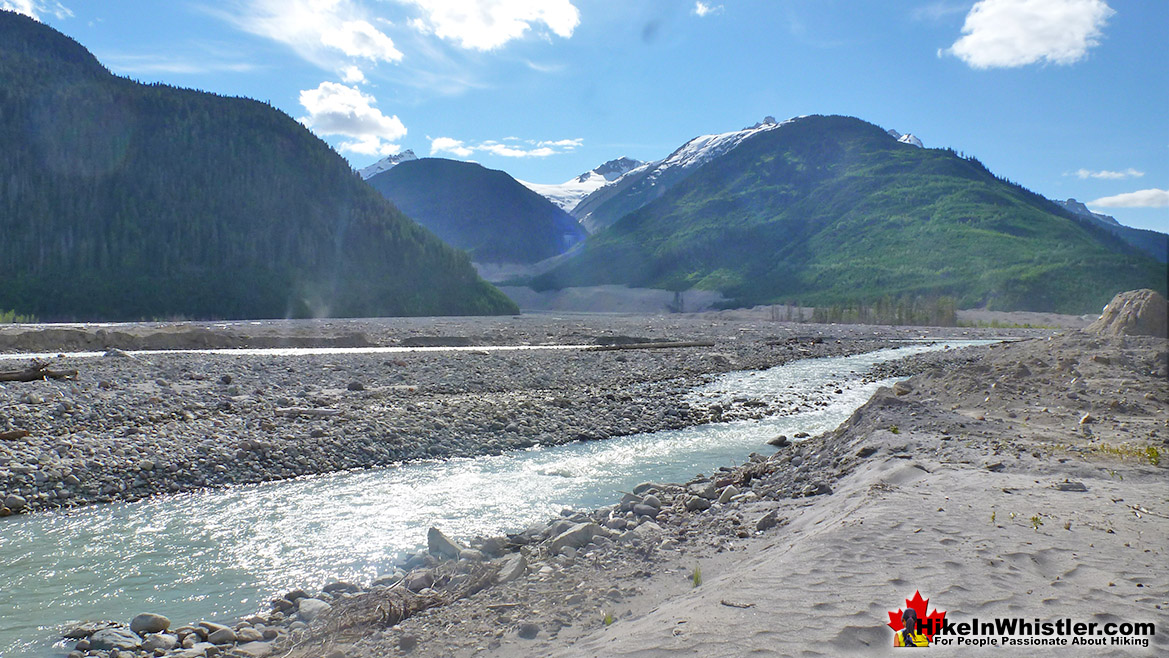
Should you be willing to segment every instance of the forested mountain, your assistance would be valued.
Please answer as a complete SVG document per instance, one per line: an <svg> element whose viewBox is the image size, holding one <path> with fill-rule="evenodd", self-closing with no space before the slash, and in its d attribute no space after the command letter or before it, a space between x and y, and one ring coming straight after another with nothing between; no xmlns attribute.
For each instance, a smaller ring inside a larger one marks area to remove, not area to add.
<svg viewBox="0 0 1169 658"><path fill-rule="evenodd" d="M1118 291L1140 288L1166 289L1166 268L1090 220L1080 218L1040 196L994 176L978 161L944 149L926 149L901 143L876 126L851 117L813 116L793 120L743 139L732 149L703 165L660 197L591 236L577 255L532 282L539 289L602 284L623 284L679 290L694 288L718 290L742 305L794 300L813 305L873 301L887 295L953 296L960 306L1079 313L1096 312Z"/></svg>
<svg viewBox="0 0 1169 658"><path fill-rule="evenodd" d="M292 118L260 102L159 85L145 85L112 75L80 44L25 16L0 10L0 263L0 307L48 319L133 319L178 316L208 318L511 313L516 306L476 275L466 255L445 245L367 187L342 158Z"/></svg>
<svg viewBox="0 0 1169 658"><path fill-rule="evenodd" d="M367 182L408 215L450 244L466 250L474 261L485 263L531 263L560 254L584 238L585 232L575 219L543 197L529 189L504 172L485 168L478 164L438 158L425 158L398 163L389 170L369 178Z"/></svg>

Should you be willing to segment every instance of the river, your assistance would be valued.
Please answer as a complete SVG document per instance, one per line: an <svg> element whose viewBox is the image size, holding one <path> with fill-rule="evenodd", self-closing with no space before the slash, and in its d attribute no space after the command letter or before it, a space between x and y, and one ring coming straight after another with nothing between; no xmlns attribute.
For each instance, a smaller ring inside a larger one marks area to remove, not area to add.
<svg viewBox="0 0 1169 658"><path fill-rule="evenodd" d="M612 503L642 481L683 481L726 464L742 463L752 451L769 452L766 440L778 434L817 433L837 427L884 382L863 383L860 375L875 364L926 351L995 341L950 341L933 345L919 344L853 356L800 361L758 372L730 373L690 394L717 398L818 395L829 401L817 410L786 417L700 426L602 441L533 448L496 456L424 462L151 499L0 519L0 656L64 655L64 644L57 642L62 628L80 620L126 620L143 611L162 613L178 623L233 620L262 608L273 594L297 587L317 587L334 580L365 582L391 570L395 559L425 547L427 528L437 526L456 539L514 531L557 515L562 508L593 508Z"/></svg>

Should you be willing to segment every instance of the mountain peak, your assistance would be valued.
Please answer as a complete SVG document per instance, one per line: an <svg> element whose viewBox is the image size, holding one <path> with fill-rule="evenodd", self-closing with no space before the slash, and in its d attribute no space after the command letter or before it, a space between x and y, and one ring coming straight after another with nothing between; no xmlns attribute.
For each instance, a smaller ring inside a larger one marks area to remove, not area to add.
<svg viewBox="0 0 1169 658"><path fill-rule="evenodd" d="M646 163L623 156L622 157L608 161L588 172L582 174L574 179L576 183L588 183L595 175L604 178L606 182L611 182L630 171Z"/></svg>
<svg viewBox="0 0 1169 658"><path fill-rule="evenodd" d="M388 170L396 165L406 161L417 160L418 158L412 150L408 149L397 154L391 155L367 167L360 169L358 173L364 179L368 179L373 176Z"/></svg>
<svg viewBox="0 0 1169 658"><path fill-rule="evenodd" d="M910 133L904 134L904 135L893 129L886 130L887 134L888 134L899 142L909 144L920 148L924 148L923 142L917 137Z"/></svg>

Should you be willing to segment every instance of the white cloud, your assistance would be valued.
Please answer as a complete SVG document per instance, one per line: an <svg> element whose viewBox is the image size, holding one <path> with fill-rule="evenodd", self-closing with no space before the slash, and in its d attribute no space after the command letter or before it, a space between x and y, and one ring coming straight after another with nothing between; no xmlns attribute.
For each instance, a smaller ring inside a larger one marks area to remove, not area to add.
<svg viewBox="0 0 1169 658"><path fill-rule="evenodd" d="M462 141L446 137L439 137L431 140L431 155L442 153L449 153L464 158L469 157L474 153L473 149L466 147Z"/></svg>
<svg viewBox="0 0 1169 658"><path fill-rule="evenodd" d="M1089 48L1098 45L1102 30L1108 18L1115 13L1103 0L980 0L968 11L962 31L963 36L944 52L954 55L972 67L979 69L1022 66L1042 61L1059 64L1071 64L1085 57Z"/></svg>
<svg viewBox="0 0 1169 658"><path fill-rule="evenodd" d="M422 14L409 22L411 26L425 33L432 33L441 38L457 42L462 48L484 51L494 50L513 40L521 38L529 29L535 29L541 24L551 33L563 38L570 38L580 21L580 13L570 0L397 0L402 3L415 6Z"/></svg>
<svg viewBox="0 0 1169 658"><path fill-rule="evenodd" d="M343 82L353 84L364 82L366 78L362 70L356 66L346 66L340 72Z"/></svg>
<svg viewBox="0 0 1169 658"><path fill-rule="evenodd" d="M711 5L701 1L702 0L696 0L693 12L696 16L703 17L708 15L721 13L724 9L723 5Z"/></svg>
<svg viewBox="0 0 1169 658"><path fill-rule="evenodd" d="M388 155L398 152L400 148L395 142L407 134L407 129L397 116L387 116L375 107L376 99L354 87L332 82L322 82L316 89L302 90L299 97L300 103L309 113L298 120L319 134L346 136L353 140L340 143L340 149L366 155Z"/></svg>
<svg viewBox="0 0 1169 658"><path fill-rule="evenodd" d="M512 137L506 138L501 141L489 140L475 144L468 144L462 141L447 137L431 138L431 154L449 153L462 158L467 158L478 152L504 157L518 158L533 157L545 157L570 152L581 146L584 142L581 138L544 141L527 141Z"/></svg>
<svg viewBox="0 0 1169 658"><path fill-rule="evenodd" d="M246 31L288 45L303 58L323 68L336 69L338 56L347 58L394 62L400 61L403 55L394 45L391 39L372 24L365 10L353 0L245 0L236 11L206 9Z"/></svg>
<svg viewBox="0 0 1169 658"><path fill-rule="evenodd" d="M58 2L48 2L41 0L0 0L0 9L16 12L40 21L42 14L50 14L59 19L72 17L74 13Z"/></svg>
<svg viewBox="0 0 1169 658"><path fill-rule="evenodd" d="M1113 196L1105 197L1089 202L1085 205L1095 207L1112 208L1161 207L1169 207L1169 190L1153 188Z"/></svg>
<svg viewBox="0 0 1169 658"><path fill-rule="evenodd" d="M1111 171L1107 170L1093 171L1081 168L1073 174L1081 179L1086 179L1091 178L1112 180L1143 177L1145 172L1131 168L1121 171Z"/></svg>
<svg viewBox="0 0 1169 658"><path fill-rule="evenodd" d="M157 54L144 55L107 53L103 55L102 60L113 71L120 74L153 74L160 73L183 74L203 74L215 72L244 73L259 70L259 66L249 62L227 61L204 57Z"/></svg>

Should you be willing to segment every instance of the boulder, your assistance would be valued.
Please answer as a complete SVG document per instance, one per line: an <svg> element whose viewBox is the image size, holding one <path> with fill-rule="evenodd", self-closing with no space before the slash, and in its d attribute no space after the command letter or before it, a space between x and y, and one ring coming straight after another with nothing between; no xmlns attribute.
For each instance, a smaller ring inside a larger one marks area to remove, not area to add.
<svg viewBox="0 0 1169 658"><path fill-rule="evenodd" d="M323 613L331 608L330 604L319 599L311 598L299 599L298 608L298 613L301 619L307 622L311 622Z"/></svg>
<svg viewBox="0 0 1169 658"><path fill-rule="evenodd" d="M131 650L138 649L142 643L141 638L129 629L121 628L112 628L100 630L92 634L89 639L91 649L102 650Z"/></svg>
<svg viewBox="0 0 1169 658"><path fill-rule="evenodd" d="M173 649L179 645L178 636L166 633L154 633L146 636L142 643L142 649L149 651L161 650L168 651Z"/></svg>
<svg viewBox="0 0 1169 658"><path fill-rule="evenodd" d="M496 582L500 584L510 582L520 577L526 573L528 565L526 559L523 554L517 552L506 558L496 577Z"/></svg>
<svg viewBox="0 0 1169 658"><path fill-rule="evenodd" d="M566 547L578 549L588 544L594 536L607 534L605 530L595 523L581 523L572 526L552 539L549 549L551 553L556 554Z"/></svg>
<svg viewBox="0 0 1169 658"><path fill-rule="evenodd" d="M233 650L234 653L247 658L264 658L272 654L273 648L271 642L255 641L237 645Z"/></svg>
<svg viewBox="0 0 1169 658"><path fill-rule="evenodd" d="M428 531L427 535L428 543L428 552L433 555L445 558L454 559L459 559L460 552L465 548L449 538L437 528L431 527Z"/></svg>
<svg viewBox="0 0 1169 658"><path fill-rule="evenodd" d="M235 631L229 628L217 629L208 635L207 641L213 644L219 645L226 644L232 644L236 642L237 638Z"/></svg>
<svg viewBox="0 0 1169 658"><path fill-rule="evenodd" d="M1118 293L1104 308L1100 317L1085 329L1087 332L1105 336L1146 336L1169 337L1169 307L1165 298L1151 288Z"/></svg>
<svg viewBox="0 0 1169 658"><path fill-rule="evenodd" d="M149 633L160 633L167 630L170 625L170 620L164 616L152 613L141 613L133 618L130 624L130 630L137 634L142 635Z"/></svg>

